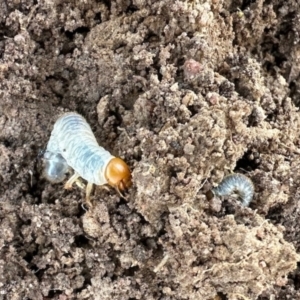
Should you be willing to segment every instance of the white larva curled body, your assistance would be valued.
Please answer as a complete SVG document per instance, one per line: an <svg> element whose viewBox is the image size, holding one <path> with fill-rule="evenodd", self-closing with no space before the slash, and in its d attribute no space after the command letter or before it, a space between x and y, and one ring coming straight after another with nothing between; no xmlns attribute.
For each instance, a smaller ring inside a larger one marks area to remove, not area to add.
<svg viewBox="0 0 300 300"><path fill-rule="evenodd" d="M56 122L50 137L44 157L44 161L45 165L44 172L46 178L53 182L58 182L63 180L66 172L70 166L75 171L74 175L65 183L65 188L70 189L75 181L78 183L77 179L81 177L88 182L86 189L86 200L90 206L89 197L93 184L100 185L108 184L116 188L119 192L131 187L131 174L127 165L123 160L112 155L97 143L96 139L89 125L82 116L73 112L63 114Z"/></svg>
<svg viewBox="0 0 300 300"><path fill-rule="evenodd" d="M115 157L98 144L94 135L89 125L83 117L76 113L66 113L57 120L52 131L50 139L47 146L47 151L61 155L66 161L68 165L74 169L81 177L91 183L98 185L103 185L107 183L107 180L104 175L106 167L110 160Z"/></svg>
<svg viewBox="0 0 300 300"><path fill-rule="evenodd" d="M219 197L223 196L227 196L233 193L237 193L239 196L241 200L242 205L245 206L249 206L249 205L253 198L254 192L254 186L252 182L249 178L242 174L233 174L228 176L227 176L223 179L219 185L211 190L214 195Z"/></svg>

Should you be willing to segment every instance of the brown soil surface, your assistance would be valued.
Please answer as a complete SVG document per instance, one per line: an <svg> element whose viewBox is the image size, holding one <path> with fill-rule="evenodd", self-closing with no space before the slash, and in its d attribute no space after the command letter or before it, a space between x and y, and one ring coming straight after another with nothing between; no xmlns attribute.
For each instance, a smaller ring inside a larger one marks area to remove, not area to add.
<svg viewBox="0 0 300 300"><path fill-rule="evenodd" d="M64 1L60 0L1 0L0 5L0 161L0 299L47 299L146 300L197 299L203 300L300 299L300 268L296 265L300 258L300 141L299 137L300 115L300 9L298 0L198 0L193 1L173 0ZM65 111L77 111L87 119L101 145L127 162L132 170L134 183L125 201L114 191L97 188L93 196L94 209L86 211L81 207L84 192L76 187L70 191L63 190L63 183L52 184L44 180L41 156L46 146L55 120ZM242 208L234 197L207 200L205 194L231 172L245 173L255 184L255 197L249 208Z"/></svg>

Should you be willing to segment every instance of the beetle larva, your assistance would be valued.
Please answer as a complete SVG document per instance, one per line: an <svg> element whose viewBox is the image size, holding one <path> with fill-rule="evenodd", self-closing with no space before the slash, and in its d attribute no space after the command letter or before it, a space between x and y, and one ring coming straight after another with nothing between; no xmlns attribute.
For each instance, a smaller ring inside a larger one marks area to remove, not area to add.
<svg viewBox="0 0 300 300"><path fill-rule="evenodd" d="M86 202L91 205L89 198L92 190L93 184L100 185L108 184L115 188L119 191L123 191L131 186L131 174L128 166L123 160L112 155L97 143L96 139L89 125L82 116L73 112L63 114L56 122L48 143L45 155L60 155L65 160L67 165L74 169L75 173L65 184L65 189L70 189L75 181L80 177L84 179L88 182L86 190ZM60 170L57 161L52 166L52 174L46 164L45 172L48 172L48 177L52 177L53 172L57 174L61 179L63 171ZM50 160L44 156L46 163ZM63 162L62 159L59 163Z"/></svg>
<svg viewBox="0 0 300 300"><path fill-rule="evenodd" d="M249 178L242 174L232 174L227 176L226 176L217 187L214 188L210 191L216 196L227 196L233 193L237 193L239 196L241 200L242 205L245 206L249 206L249 205L253 198L254 192L254 186L252 182Z"/></svg>

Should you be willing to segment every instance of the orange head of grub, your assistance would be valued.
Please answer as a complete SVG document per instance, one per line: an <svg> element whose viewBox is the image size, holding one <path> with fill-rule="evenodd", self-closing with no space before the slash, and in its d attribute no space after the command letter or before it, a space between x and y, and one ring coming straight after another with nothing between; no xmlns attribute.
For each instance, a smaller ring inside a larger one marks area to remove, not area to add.
<svg viewBox="0 0 300 300"><path fill-rule="evenodd" d="M129 188L132 184L131 177L131 173L128 166L122 159L116 157L112 159L111 159L108 164L105 171L105 177L107 181L107 183L121 192Z"/></svg>

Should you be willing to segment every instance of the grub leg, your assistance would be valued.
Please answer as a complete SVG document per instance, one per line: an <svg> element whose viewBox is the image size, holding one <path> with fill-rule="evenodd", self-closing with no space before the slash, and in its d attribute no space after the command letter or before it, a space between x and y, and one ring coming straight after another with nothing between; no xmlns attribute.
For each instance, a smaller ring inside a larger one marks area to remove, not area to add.
<svg viewBox="0 0 300 300"><path fill-rule="evenodd" d="M80 189L84 190L86 187L86 185L78 178L75 182L75 183Z"/></svg>
<svg viewBox="0 0 300 300"><path fill-rule="evenodd" d="M93 183L89 182L88 183L86 187L86 197L85 201L88 206L88 207L92 207L92 204L90 200L90 196L93 188Z"/></svg>
<svg viewBox="0 0 300 300"><path fill-rule="evenodd" d="M65 184L64 187L66 189L71 189L73 184L80 176L76 171L69 179Z"/></svg>

